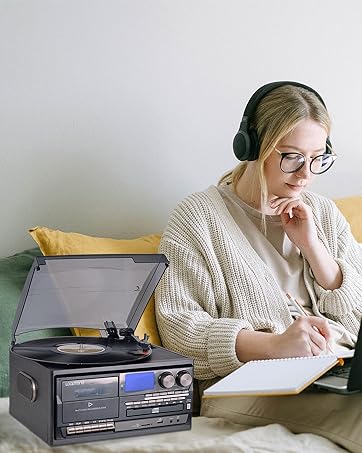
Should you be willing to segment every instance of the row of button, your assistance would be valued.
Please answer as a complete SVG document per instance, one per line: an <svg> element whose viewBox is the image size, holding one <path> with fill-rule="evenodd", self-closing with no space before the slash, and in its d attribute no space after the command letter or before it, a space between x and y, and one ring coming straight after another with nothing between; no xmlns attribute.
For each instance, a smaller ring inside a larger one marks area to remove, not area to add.
<svg viewBox="0 0 362 453"><path fill-rule="evenodd" d="M156 404L161 404L165 402L176 401L182 402L183 399L184 401L186 397L185 396L181 397L177 396L179 397L166 398L154 400L144 401L127 402L126 401L125 406L148 406Z"/></svg>
<svg viewBox="0 0 362 453"><path fill-rule="evenodd" d="M167 398L179 398L183 396L188 396L189 394L189 392L187 391L183 391L185 392L181 392L176 394L165 395L161 400L158 396L151 395L153 396L145 396L145 400L160 400L160 401L164 400L165 396Z"/></svg>
<svg viewBox="0 0 362 453"><path fill-rule="evenodd" d="M171 391L167 392L157 392L146 394L145 393L145 397L158 396L165 396L170 395L175 393L174 391Z"/></svg>
<svg viewBox="0 0 362 453"><path fill-rule="evenodd" d="M87 433L91 432L100 431L111 430L115 428L114 422L108 422L106 423L90 424L78 426L73 426L67 427L67 434L74 434Z"/></svg>
<svg viewBox="0 0 362 453"><path fill-rule="evenodd" d="M146 408L159 407L163 407L170 406L171 407L178 404L182 404L185 402L181 401L174 401L170 402L166 401L167 402L160 403L156 403L142 404L140 405L127 407L126 409L131 409Z"/></svg>
<svg viewBox="0 0 362 453"><path fill-rule="evenodd" d="M162 397L170 395L187 394L188 392L184 390L176 390L176 391L158 392L151 393L147 394L145 394L146 399L147 398L155 396L159 396Z"/></svg>

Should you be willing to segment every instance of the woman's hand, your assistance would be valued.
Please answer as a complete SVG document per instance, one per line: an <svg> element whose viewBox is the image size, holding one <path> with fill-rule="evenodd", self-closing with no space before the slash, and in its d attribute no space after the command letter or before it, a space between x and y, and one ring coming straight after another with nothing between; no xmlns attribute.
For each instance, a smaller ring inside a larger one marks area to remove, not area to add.
<svg viewBox="0 0 362 453"><path fill-rule="evenodd" d="M319 285L326 289L334 290L341 286L343 279L341 271L337 263L318 238L311 208L307 205L299 198L276 198L270 202L270 207L274 209L276 214L280 216L283 227L285 232L289 238L299 249L308 262Z"/></svg>
<svg viewBox="0 0 362 453"><path fill-rule="evenodd" d="M285 232L291 241L300 249L302 253L305 253L313 247L319 242L311 208L307 205L299 198L276 198L270 202L270 206L274 209L276 214L280 216L283 227Z"/></svg>
<svg viewBox="0 0 362 453"><path fill-rule="evenodd" d="M299 316L288 328L283 334L275 334L266 332L245 330L245 328L239 332L236 341L236 353L240 362L246 362L252 360L295 357L301 357L319 355L326 350L327 344L331 338L330 327L325 319L313 316Z"/></svg>
<svg viewBox="0 0 362 453"><path fill-rule="evenodd" d="M317 356L326 351L327 345L331 339L331 333L329 325L325 319L313 316L299 316L287 330L282 334L274 336L274 354L275 358L286 357L311 356Z"/></svg>

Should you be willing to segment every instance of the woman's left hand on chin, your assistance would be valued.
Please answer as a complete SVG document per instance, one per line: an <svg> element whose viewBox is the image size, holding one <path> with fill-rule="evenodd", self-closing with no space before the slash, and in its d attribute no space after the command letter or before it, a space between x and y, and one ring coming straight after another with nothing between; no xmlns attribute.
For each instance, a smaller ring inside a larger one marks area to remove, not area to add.
<svg viewBox="0 0 362 453"><path fill-rule="evenodd" d="M289 238L302 252L309 249L318 242L318 238L311 207L307 205L299 198L276 198L270 202L270 206L274 209L276 214L280 216L283 227L285 232Z"/></svg>

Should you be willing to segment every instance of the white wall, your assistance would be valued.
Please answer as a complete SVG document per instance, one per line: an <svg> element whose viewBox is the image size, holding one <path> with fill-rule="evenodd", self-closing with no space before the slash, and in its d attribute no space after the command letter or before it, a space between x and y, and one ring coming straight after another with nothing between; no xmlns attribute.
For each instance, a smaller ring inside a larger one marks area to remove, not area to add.
<svg viewBox="0 0 362 453"><path fill-rule="evenodd" d="M247 100L260 85L275 80L296 80L310 85L320 92L330 110L334 125L330 139L340 157L332 170L317 180L313 188L330 197L361 194L362 143L360 109L362 102L361 74L362 8L360 1L321 0L317 1L260 0L0 0L0 213L0 256L5 256L35 245L26 232L29 227L36 225L111 237L130 237L162 230L173 207L187 194L216 182L222 173L236 164L231 145Z"/></svg>

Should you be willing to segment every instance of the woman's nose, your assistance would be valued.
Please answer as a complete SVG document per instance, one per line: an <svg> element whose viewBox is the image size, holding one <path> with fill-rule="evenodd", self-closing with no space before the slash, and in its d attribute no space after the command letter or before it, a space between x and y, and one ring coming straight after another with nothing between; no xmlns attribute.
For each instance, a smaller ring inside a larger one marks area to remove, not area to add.
<svg viewBox="0 0 362 453"><path fill-rule="evenodd" d="M310 168L310 163L307 161L306 161L302 168L296 172L296 176L300 178L307 179L307 180L311 178L313 174L311 173Z"/></svg>

